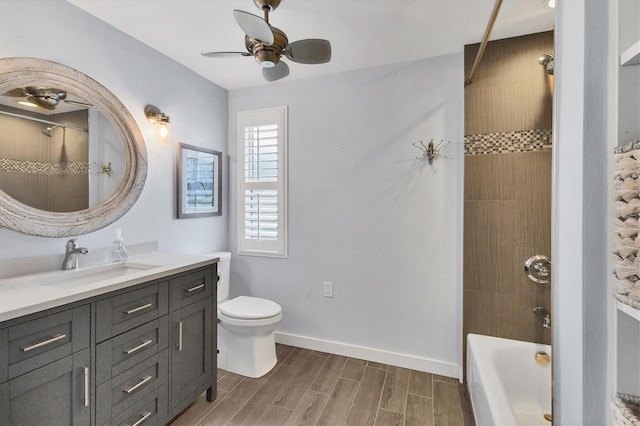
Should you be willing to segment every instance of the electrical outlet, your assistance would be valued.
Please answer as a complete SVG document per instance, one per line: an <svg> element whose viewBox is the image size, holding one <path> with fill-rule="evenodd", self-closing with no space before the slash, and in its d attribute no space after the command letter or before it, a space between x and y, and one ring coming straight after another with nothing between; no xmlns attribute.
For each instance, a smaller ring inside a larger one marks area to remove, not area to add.
<svg viewBox="0 0 640 426"><path fill-rule="evenodd" d="M333 283L331 282L324 282L323 286L324 292L324 297L327 297L332 298L333 296Z"/></svg>

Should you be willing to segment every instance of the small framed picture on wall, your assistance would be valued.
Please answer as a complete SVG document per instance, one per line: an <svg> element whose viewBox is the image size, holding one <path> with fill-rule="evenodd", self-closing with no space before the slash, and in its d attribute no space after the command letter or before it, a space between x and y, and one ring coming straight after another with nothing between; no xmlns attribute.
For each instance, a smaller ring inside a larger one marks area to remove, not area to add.
<svg viewBox="0 0 640 426"><path fill-rule="evenodd" d="M212 216L221 216L222 192L221 152L185 144L180 142L177 147L177 204L178 208L177 215L179 219Z"/></svg>

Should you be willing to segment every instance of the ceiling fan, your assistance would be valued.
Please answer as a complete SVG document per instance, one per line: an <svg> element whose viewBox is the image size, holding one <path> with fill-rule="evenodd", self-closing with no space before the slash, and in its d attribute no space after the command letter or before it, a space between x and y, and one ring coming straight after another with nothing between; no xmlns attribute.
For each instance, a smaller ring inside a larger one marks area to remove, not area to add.
<svg viewBox="0 0 640 426"><path fill-rule="evenodd" d="M305 64L321 64L331 61L331 46L329 40L319 39L305 39L290 43L285 33L279 29L269 24L269 12L274 11L279 5L281 0L253 0L255 5L264 12L264 18L239 10L233 10L235 20L245 33L245 45L248 52L208 52L202 53L203 56L211 58L240 57L254 56L256 61L261 64L263 77L270 82L289 76L289 68L287 64L281 61L281 55L285 56L292 61Z"/></svg>
<svg viewBox="0 0 640 426"><path fill-rule="evenodd" d="M3 93L3 96L18 97L26 97L26 101L48 110L54 110L57 105L62 102L87 108L93 108L93 105L86 103L73 100L67 99L67 92L61 89L40 87L30 86L13 89L7 92Z"/></svg>

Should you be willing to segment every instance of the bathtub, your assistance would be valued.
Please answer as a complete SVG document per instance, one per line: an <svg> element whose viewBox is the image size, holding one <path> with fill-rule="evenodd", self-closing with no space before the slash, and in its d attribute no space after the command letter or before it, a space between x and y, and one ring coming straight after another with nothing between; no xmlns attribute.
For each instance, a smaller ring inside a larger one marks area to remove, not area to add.
<svg viewBox="0 0 640 426"><path fill-rule="evenodd" d="M547 345L531 343L481 335L469 334L467 338L467 382L474 413L478 426L491 425L533 425L550 426L551 422L544 418L545 414L551 413L551 365L543 366L536 362L536 353L545 352L551 356L551 347Z"/></svg>

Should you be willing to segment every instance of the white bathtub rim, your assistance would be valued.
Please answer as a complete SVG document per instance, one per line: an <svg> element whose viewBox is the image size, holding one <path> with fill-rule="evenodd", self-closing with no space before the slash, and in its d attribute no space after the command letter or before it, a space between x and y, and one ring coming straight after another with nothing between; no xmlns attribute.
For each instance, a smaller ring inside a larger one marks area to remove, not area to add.
<svg viewBox="0 0 640 426"><path fill-rule="evenodd" d="M544 351L550 354L551 348L549 345L534 343L483 335L472 334L468 334L467 339L467 358L468 373L470 370L470 363L474 361L478 364L482 365L483 369L477 369L477 375L481 376L475 382L479 382L484 389L490 389L494 396L486 399L493 420L496 425L517 425L518 423L516 415L506 393L490 353L486 351L473 351L482 340L492 340L492 345L493 349L502 348L515 344L533 345L537 351ZM477 419L477 408L474 404L473 395L470 388L470 394L472 401L472 406Z"/></svg>
<svg viewBox="0 0 640 426"><path fill-rule="evenodd" d="M512 407L508 402L508 398L501 383L492 361L485 351L474 350L479 343L472 344L473 341L485 340L488 336L469 334L467 338L468 346L468 362L475 362L477 366L482 364L483 368L478 368L474 371L479 376L475 381L480 383L481 387L485 390L485 395L487 394L486 390L490 389L493 394L493 398L485 397L494 424L499 425L517 425L516 417ZM474 414L478 423L477 417L477 400L474 405L473 397L473 393L470 392Z"/></svg>

